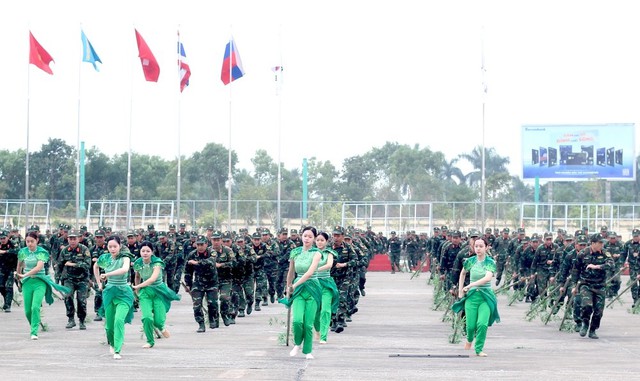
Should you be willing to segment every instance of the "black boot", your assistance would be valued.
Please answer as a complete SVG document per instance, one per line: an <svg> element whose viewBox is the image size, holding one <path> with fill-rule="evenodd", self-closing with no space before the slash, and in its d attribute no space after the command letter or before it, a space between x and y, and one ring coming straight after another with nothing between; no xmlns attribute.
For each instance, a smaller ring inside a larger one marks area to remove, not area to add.
<svg viewBox="0 0 640 381"><path fill-rule="evenodd" d="M251 314L252 310L252 304L248 304L247 307L246 314L249 315Z"/></svg>
<svg viewBox="0 0 640 381"><path fill-rule="evenodd" d="M69 329L73 328L77 325L76 324L73 318L69 319L68 324L67 322L66 328Z"/></svg>
<svg viewBox="0 0 640 381"><path fill-rule="evenodd" d="M204 322L200 322L202 323L199 323L199 327L196 332L198 333L202 333L206 331L205 325Z"/></svg>
<svg viewBox="0 0 640 381"><path fill-rule="evenodd" d="M256 301L255 307L255 311L261 311L260 302L261 301Z"/></svg>
<svg viewBox="0 0 640 381"><path fill-rule="evenodd" d="M79 329L82 330L86 330L86 326L84 320L80 320L79 325Z"/></svg>
<svg viewBox="0 0 640 381"><path fill-rule="evenodd" d="M245 314L244 310L239 310L238 315L236 316L241 317L245 317Z"/></svg>

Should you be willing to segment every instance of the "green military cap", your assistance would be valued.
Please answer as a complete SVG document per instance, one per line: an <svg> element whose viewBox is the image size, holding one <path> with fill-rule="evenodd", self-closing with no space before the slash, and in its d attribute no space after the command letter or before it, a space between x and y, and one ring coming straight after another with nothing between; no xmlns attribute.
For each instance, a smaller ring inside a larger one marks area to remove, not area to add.
<svg viewBox="0 0 640 381"><path fill-rule="evenodd" d="M232 233L228 231L224 231L226 232L222 233L222 237L221 235L222 240L230 240L232 239L231 234Z"/></svg>
<svg viewBox="0 0 640 381"><path fill-rule="evenodd" d="M531 236L530 241L536 242L534 241L539 241L540 239L539 235L536 233L535 233Z"/></svg>
<svg viewBox="0 0 640 381"><path fill-rule="evenodd" d="M289 228L283 227L279 229L278 234L288 234L288 229Z"/></svg>
<svg viewBox="0 0 640 381"><path fill-rule="evenodd" d="M179 226L181 228L185 227L186 229L186 223L180 223Z"/></svg>
<svg viewBox="0 0 640 381"><path fill-rule="evenodd" d="M207 238L203 235L199 235L197 238L196 243L199 244L206 244L207 242Z"/></svg>
<svg viewBox="0 0 640 381"><path fill-rule="evenodd" d="M168 234L164 231L159 231L158 233L158 237L166 237L167 235Z"/></svg>
<svg viewBox="0 0 640 381"><path fill-rule="evenodd" d="M169 227L169 229L175 229L176 227L176 225L174 224L170 224Z"/></svg>
<svg viewBox="0 0 640 381"><path fill-rule="evenodd" d="M564 234L567 232L563 230L565 229L560 228L558 229L557 230L557 234Z"/></svg>
<svg viewBox="0 0 640 381"><path fill-rule="evenodd" d="M434 231L440 231L440 228L436 226L436 227L433 228Z"/></svg>
<svg viewBox="0 0 640 381"><path fill-rule="evenodd" d="M447 231L448 229L449 228L445 225L442 225L440 229L444 231Z"/></svg>
<svg viewBox="0 0 640 381"><path fill-rule="evenodd" d="M477 238L481 235L479 231L475 229L471 229L469 232L468 236L471 238Z"/></svg>
<svg viewBox="0 0 640 381"><path fill-rule="evenodd" d="M461 232L458 230L453 230L449 232L452 237L461 237Z"/></svg>
<svg viewBox="0 0 640 381"><path fill-rule="evenodd" d="M492 233L492 229L490 228L486 228L485 231L485 233L490 234Z"/></svg>
<svg viewBox="0 0 640 381"><path fill-rule="evenodd" d="M543 237L545 238L543 239L553 238L553 234L550 232L545 232Z"/></svg>
<svg viewBox="0 0 640 381"><path fill-rule="evenodd" d="M148 230L154 230L155 228L154 229L154 224L148 224L147 227Z"/></svg>
<svg viewBox="0 0 640 381"><path fill-rule="evenodd" d="M194 230L193 229L190 233L191 236L195 236L196 238L198 236L198 232Z"/></svg>
<svg viewBox="0 0 640 381"><path fill-rule="evenodd" d="M136 234L137 233L133 230L128 230L127 233L127 237L134 237Z"/></svg>
<svg viewBox="0 0 640 381"><path fill-rule="evenodd" d="M608 227L603 225L600 230L602 232L604 232L608 231Z"/></svg>
<svg viewBox="0 0 640 381"><path fill-rule="evenodd" d="M73 229L69 231L68 236L69 237L77 237L81 235L79 231L75 229Z"/></svg>
<svg viewBox="0 0 640 381"><path fill-rule="evenodd" d="M0 230L0 238L4 238L8 236L8 232L7 231L3 229L4 230Z"/></svg>
<svg viewBox="0 0 640 381"><path fill-rule="evenodd" d="M632 235L633 236L640 236L640 229L635 228L634 230L633 228Z"/></svg>
<svg viewBox="0 0 640 381"><path fill-rule="evenodd" d="M58 228L60 229L64 227L65 226L64 223L59 223Z"/></svg>
<svg viewBox="0 0 640 381"><path fill-rule="evenodd" d="M607 240L602 235L602 234L597 233L592 235L591 234L590 241L592 243L603 242Z"/></svg>
<svg viewBox="0 0 640 381"><path fill-rule="evenodd" d="M577 244L580 245L586 245L588 242L587 237L584 235L582 234L578 236L577 240Z"/></svg>
<svg viewBox="0 0 640 381"><path fill-rule="evenodd" d="M336 234L341 235L345 234L345 231L343 227L339 226L335 226L333 229L332 234Z"/></svg>
<svg viewBox="0 0 640 381"><path fill-rule="evenodd" d="M290 232L291 235L298 234L298 233L297 229L291 229Z"/></svg>
<svg viewBox="0 0 640 381"><path fill-rule="evenodd" d="M167 233L167 236L172 239L175 239L176 234L172 232L168 232L170 233Z"/></svg>
<svg viewBox="0 0 640 381"><path fill-rule="evenodd" d="M261 239L261 237L260 233L256 232L254 232L251 237L253 239Z"/></svg>
<svg viewBox="0 0 640 381"><path fill-rule="evenodd" d="M40 229L38 225L31 225L30 230L33 231L39 231Z"/></svg>
<svg viewBox="0 0 640 381"><path fill-rule="evenodd" d="M218 230L216 230L212 232L211 237L213 239L218 239L222 238L222 232Z"/></svg>
<svg viewBox="0 0 640 381"><path fill-rule="evenodd" d="M608 231L608 238L617 238L617 233L614 231Z"/></svg>
<svg viewBox="0 0 640 381"><path fill-rule="evenodd" d="M396 232L395 231L391 231L390 234L391 235L396 235Z"/></svg>
<svg viewBox="0 0 640 381"><path fill-rule="evenodd" d="M80 231L85 232L88 230L87 226L85 225L81 225L80 227Z"/></svg>
<svg viewBox="0 0 640 381"><path fill-rule="evenodd" d="M350 240L352 239L352 234L350 233L346 233L344 238Z"/></svg>
<svg viewBox="0 0 640 381"><path fill-rule="evenodd" d="M104 237L105 235L104 231L100 230L96 230L94 233L94 236L97 237Z"/></svg>
<svg viewBox="0 0 640 381"><path fill-rule="evenodd" d="M510 233L510 229L506 227L502 229L502 233L508 233L506 234Z"/></svg>
<svg viewBox="0 0 640 381"><path fill-rule="evenodd" d="M523 243L529 243L531 240L531 238L527 236L526 236L520 241Z"/></svg>
<svg viewBox="0 0 640 381"><path fill-rule="evenodd" d="M564 238L565 241L572 241L574 240L574 236L571 234L566 234Z"/></svg>
<svg viewBox="0 0 640 381"><path fill-rule="evenodd" d="M269 235L271 234L269 229L268 228L264 228L261 232L262 235Z"/></svg>
<svg viewBox="0 0 640 381"><path fill-rule="evenodd" d="M525 234L525 229L521 227L522 228L518 228L517 231L518 234Z"/></svg>
<svg viewBox="0 0 640 381"><path fill-rule="evenodd" d="M235 237L235 241L238 242L245 242L245 240L243 236L242 235L238 235Z"/></svg>

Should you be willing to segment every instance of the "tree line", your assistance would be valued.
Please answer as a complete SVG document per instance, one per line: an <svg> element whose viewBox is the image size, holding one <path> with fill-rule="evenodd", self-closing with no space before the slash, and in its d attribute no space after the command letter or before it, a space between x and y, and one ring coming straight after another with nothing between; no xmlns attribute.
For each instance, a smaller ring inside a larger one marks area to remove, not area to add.
<svg viewBox="0 0 640 381"><path fill-rule="evenodd" d="M421 201L472 202L481 200L481 182L482 148L478 146L470 152L463 152L449 161L443 153L426 147L403 145L388 141L382 146L344 160L339 168L332 162L319 160L314 157L308 159L308 194L310 200L327 201ZM75 199L77 150L61 139L51 138L39 150L30 153L29 197L33 199L68 200L71 204ZM220 144L208 143L203 149L181 159L181 200L223 200L227 198L228 150ZM177 159L168 160L161 157L131 153L131 198L135 200L176 200ZM126 199L128 154L124 153L109 157L95 146L86 150L85 173L85 200ZM238 157L232 150L233 198L241 200L276 200L278 163L263 149L258 149L251 160L252 170L237 167ZM494 147L486 147L485 152L486 200L498 202L534 202L534 188L506 170L511 158L499 156ZM610 200L605 200L605 180L553 183L552 202L611 202L630 203L638 201L640 176L636 175L636 181L610 183ZM0 150L0 199L24 199L26 153L22 148L14 151ZM302 169L281 166L281 200L300 200L302 196ZM548 201L548 183L540 188L540 202ZM464 174L459 166L465 162L473 169Z"/></svg>

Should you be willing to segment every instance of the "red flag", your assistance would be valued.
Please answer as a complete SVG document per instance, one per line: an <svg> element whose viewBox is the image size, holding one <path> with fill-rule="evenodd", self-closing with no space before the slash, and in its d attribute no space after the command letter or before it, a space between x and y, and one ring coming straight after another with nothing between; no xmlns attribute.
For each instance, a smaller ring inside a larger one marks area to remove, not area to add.
<svg viewBox="0 0 640 381"><path fill-rule="evenodd" d="M146 43L142 37L137 30L135 30L136 38L139 52L139 56L141 61L142 67L145 77L147 81L157 82L159 76L160 70L159 66L156 59Z"/></svg>
<svg viewBox="0 0 640 381"><path fill-rule="evenodd" d="M34 37L30 31L30 48L29 63L34 65L44 71L52 75L53 75L52 70L49 65L53 60L49 53L42 47Z"/></svg>

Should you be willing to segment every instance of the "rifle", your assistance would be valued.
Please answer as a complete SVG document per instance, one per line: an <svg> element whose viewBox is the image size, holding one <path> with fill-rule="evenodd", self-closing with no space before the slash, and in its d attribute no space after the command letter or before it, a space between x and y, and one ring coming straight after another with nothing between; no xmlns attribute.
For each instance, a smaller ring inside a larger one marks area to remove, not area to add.
<svg viewBox="0 0 640 381"><path fill-rule="evenodd" d="M574 300L574 296L576 296L572 293L570 293L569 296L568 300L566 304L564 314L558 331L562 331L562 329L567 318L571 312L573 306Z"/></svg>
<svg viewBox="0 0 640 381"><path fill-rule="evenodd" d="M608 308L616 301L625 293L633 287L638 281L634 282L630 282L628 286L613 299L607 304L606 308Z"/></svg>
<svg viewBox="0 0 640 381"><path fill-rule="evenodd" d="M430 254L428 252L425 256L424 260L420 263L418 268L415 270L410 279L411 280L415 277L419 276L419 275L422 271L422 269L426 263L429 258L430 258Z"/></svg>
<svg viewBox="0 0 640 381"><path fill-rule="evenodd" d="M567 279L561 288L561 289L564 288L565 292L560 292L560 294L556 300L550 305L552 306L551 310L545 319L544 323L546 326L549 320L550 320L551 316L558 312L559 308L559 306L556 310L556 308L564 298L566 296L567 288L569 284L571 278L567 278Z"/></svg>
<svg viewBox="0 0 640 381"><path fill-rule="evenodd" d="M184 281L181 280L180 282L183 287L188 294L193 298L191 291ZM204 303L203 302L202 307L204 311L207 316L209 315L208 313L208 309L206 308Z"/></svg>

